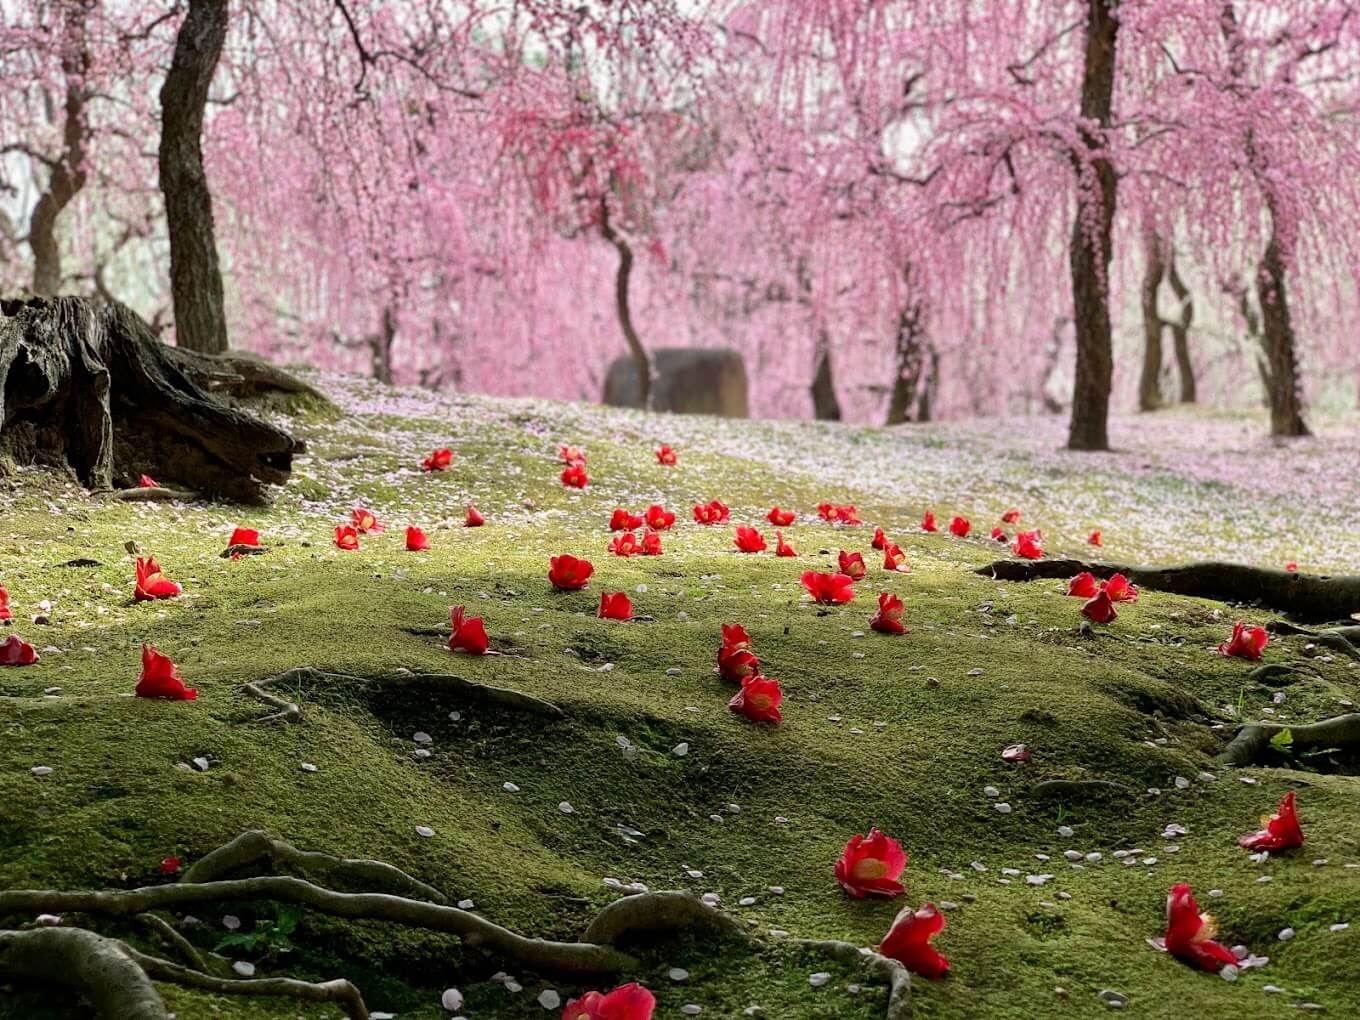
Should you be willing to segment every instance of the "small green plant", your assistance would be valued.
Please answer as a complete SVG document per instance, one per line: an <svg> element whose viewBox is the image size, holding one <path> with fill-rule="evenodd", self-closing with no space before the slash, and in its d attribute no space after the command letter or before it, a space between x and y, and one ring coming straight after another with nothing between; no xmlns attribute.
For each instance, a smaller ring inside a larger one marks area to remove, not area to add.
<svg viewBox="0 0 1360 1020"><path fill-rule="evenodd" d="M291 906L281 910L276 919L256 919L254 930L249 932L240 931L232 932L221 938L214 948L215 953L236 947L246 954L270 957L290 952L294 949L290 937L295 931L303 913L301 907Z"/></svg>
<svg viewBox="0 0 1360 1020"><path fill-rule="evenodd" d="M1063 824L1068 816L1068 812L1064 803L1060 802L1057 811L1056 821L1059 825Z"/></svg>
<svg viewBox="0 0 1360 1020"><path fill-rule="evenodd" d="M1285 728L1275 733L1271 738L1270 744L1277 752L1288 755L1291 752L1293 739L1292 732L1289 728Z"/></svg>

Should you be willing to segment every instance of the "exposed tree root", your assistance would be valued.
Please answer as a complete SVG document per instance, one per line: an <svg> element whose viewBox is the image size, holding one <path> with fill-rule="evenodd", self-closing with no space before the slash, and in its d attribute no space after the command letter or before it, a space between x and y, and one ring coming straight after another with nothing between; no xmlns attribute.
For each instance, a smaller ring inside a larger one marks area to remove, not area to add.
<svg viewBox="0 0 1360 1020"><path fill-rule="evenodd" d="M1287 621L1278 620L1267 623L1266 629L1272 633L1287 635L1295 635L1317 638L1323 633L1335 634L1353 643L1360 643L1360 625L1345 625L1327 628L1323 631L1317 631L1296 625Z"/></svg>
<svg viewBox="0 0 1360 1020"><path fill-rule="evenodd" d="M887 1020L907 1020L912 1016L911 995L911 979L909 970L898 961L843 941L797 940L796 944L825 955L845 965L863 967L875 978L887 984L889 988L889 1000L885 1016Z"/></svg>
<svg viewBox="0 0 1360 1020"><path fill-rule="evenodd" d="M317 879L341 884L383 888L439 903L448 901L442 892L390 864L375 860L341 858L325 853L300 850L283 841L275 840L259 830L249 830L200 859L185 872L180 881L185 883L202 884L255 865L266 863Z"/></svg>
<svg viewBox="0 0 1360 1020"><path fill-rule="evenodd" d="M998 560L974 572L1008 582L1069 578L1086 570L1103 579L1117 572L1125 574L1133 583L1147 589L1226 602L1252 603L1305 620L1326 621L1345 619L1360 611L1360 576L1336 576L1312 575L1219 562L1207 562L1175 567L1157 567L1093 563L1072 559L1055 560Z"/></svg>
<svg viewBox="0 0 1360 1020"><path fill-rule="evenodd" d="M260 723L266 723L278 721L294 724L302 723L302 712L299 704L270 693L267 689L275 684L309 680L322 676L330 676L308 667L298 667L258 681L251 681L244 683L242 689L252 697L277 710L253 721Z"/></svg>
<svg viewBox="0 0 1360 1020"><path fill-rule="evenodd" d="M237 544L227 546L220 555L220 558L229 559L235 556L240 556L261 555L269 551L267 547L253 545Z"/></svg>
<svg viewBox="0 0 1360 1020"><path fill-rule="evenodd" d="M216 355L204 354L177 347L165 349L169 360L175 363L199 386L211 393L224 393L234 397L253 397L269 392L303 396L327 405L332 403L312 386L271 362L250 353L232 352Z"/></svg>
<svg viewBox="0 0 1360 1020"><path fill-rule="evenodd" d="M1080 780L1054 779L1037 783L1030 791L1031 796L1043 798L1070 797L1086 797L1103 794L1127 793L1129 788L1121 784L1107 780Z"/></svg>
<svg viewBox="0 0 1360 1020"><path fill-rule="evenodd" d="M193 491L172 489L159 487L140 487L112 490L110 494L114 499L127 502L168 502L172 501L191 502L202 498L200 493Z"/></svg>
<svg viewBox="0 0 1360 1020"><path fill-rule="evenodd" d="M1352 713L1309 724L1285 724L1261 722L1244 726L1240 729L1216 760L1229 765L1248 766L1261 760L1271 746L1271 739L1281 731L1290 730L1291 750L1297 752L1335 748L1354 750L1360 747L1360 713Z"/></svg>
<svg viewBox="0 0 1360 1020"><path fill-rule="evenodd" d="M38 981L67 987L83 996L94 1008L96 1015L104 1020L168 1020L169 1014L151 979L126 951L122 943L80 928L53 927L18 931L0 931L0 977L15 980Z"/></svg>
<svg viewBox="0 0 1360 1020"><path fill-rule="evenodd" d="M1296 676L1317 676L1309 671L1294 665L1274 663L1268 663L1257 667L1250 671L1247 676L1249 680L1271 686L1283 686Z"/></svg>
<svg viewBox="0 0 1360 1020"><path fill-rule="evenodd" d="M205 969L205 962L195 946L163 918L151 913L136 914L136 920L152 930L163 942L180 953L188 961L191 966L199 970Z"/></svg>
<svg viewBox="0 0 1360 1020"><path fill-rule="evenodd" d="M746 940L748 936L744 928L734 919L689 893L680 891L660 891L627 896L608 905L598 914L582 936L585 942L612 946L627 941L630 936L673 932L700 928Z"/></svg>

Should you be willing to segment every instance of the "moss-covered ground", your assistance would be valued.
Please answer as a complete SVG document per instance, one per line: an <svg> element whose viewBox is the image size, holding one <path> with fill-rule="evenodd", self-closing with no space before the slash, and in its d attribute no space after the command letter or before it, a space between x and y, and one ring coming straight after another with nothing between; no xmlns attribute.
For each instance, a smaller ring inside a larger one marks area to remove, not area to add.
<svg viewBox="0 0 1360 1020"><path fill-rule="evenodd" d="M271 508L96 502L56 477L25 470L0 497L0 580L11 593L17 631L42 651L39 665L0 671L0 887L129 887L158 882L163 857L192 861L247 828L261 828L302 848L389 860L502 924L528 933L572 939L617 892L605 879L712 894L759 937L754 950L700 940L657 947L636 975L657 993L659 1018L694 1003L714 1017L869 1018L883 1015L885 990L791 945L785 935L877 944L901 903L943 902L949 925L936 942L954 967L946 982L914 982L914 1015L925 1020L1103 1015L1102 988L1120 991L1137 1017L1293 1017L1308 1003L1339 1017L1360 1015L1360 778L1333 770L1221 768L1211 762L1239 718L1316 720L1360 698L1360 667L1340 656L1312 656L1309 673L1280 689L1248 682L1249 664L1213 653L1239 615L1263 624L1269 613L1150 592L1090 638L1061 583L999 584L970 570L1006 552L986 534L1012 504L1057 552L1084 552L1087 531L1100 527L1112 559L1231 558L1355 571L1360 513L1345 521L1347 478L1331 505L1215 479L1165 458L1132 479L1122 462L985 447L974 434L661 418L564 405L405 394L329 379L342 411L290 419L311 449ZM489 979L503 965L441 936L306 916L288 953L250 955L260 972L355 979L372 1008L412 1019L441 1017L440 991L461 987L468 1017L545 1017L538 993L579 994L580 986L520 972L518 994ZM548 698L567 714L553 723L444 696L365 685L296 687L306 720L298 726L252 724L266 710L239 686L302 664L374 679L407 671L445 671ZM1167 887L1190 881L1227 941L1271 958L1233 983L1186 968L1145 943L1161 933ZM744 622L767 671L786 688L783 726L756 726L725 708L732 690L712 672L720 623ZM905 901L852 901L831 877L845 840L873 825L898 838L910 855ZM718 497L774 540L763 516L774 503L801 513L785 533L800 559L737 553L731 528L693 524L690 505ZM680 515L659 559L607 554L609 513L658 501ZM180 1019L337 1016L338 1010L267 999L228 999L162 986ZM1293 788L1309 841L1302 850L1255 864L1235 842ZM840 548L865 551L871 572L850 605L824 612L804 598L798 573L831 567ZM172 656L199 699L181 704L132 698L145 640ZM459 602L483 617L500 656L471 659L409 629L437 628ZM158 603L133 603L128 540L154 555L186 594ZM46 989L0 990L0 1018L82 1016ZM549 555L588 556L597 569L586 592L554 593L546 577ZM372 508L389 529L342 553L330 536L357 503ZM1029 795L1049 778L1111 779L1120 789L1061 803ZM901 595L911 633L894 639L867 629L878 591ZM580 492L559 484L558 442L586 448L592 485ZM909 552L911 574L886 574L868 544L877 524ZM218 557L234 525L258 527L269 552L235 561ZM641 620L623 625L594 617L600 591L628 591ZM921 532L925 508L972 518L974 538ZM832 527L814 516L820 502L855 503L868 527ZM222 937L221 917L205 915L184 931L205 949ZM1265 661L1303 660L1307 639L1274 638ZM419 458L446 444L456 452L450 472L422 474ZM404 552L406 523L430 533L430 552ZM1034 752L1028 765L1004 764L1001 748L1023 741ZM275 909L223 904L249 927ZM680 464L662 468L651 453L660 441L677 447ZM488 518L481 530L460 527L471 500Z"/></svg>

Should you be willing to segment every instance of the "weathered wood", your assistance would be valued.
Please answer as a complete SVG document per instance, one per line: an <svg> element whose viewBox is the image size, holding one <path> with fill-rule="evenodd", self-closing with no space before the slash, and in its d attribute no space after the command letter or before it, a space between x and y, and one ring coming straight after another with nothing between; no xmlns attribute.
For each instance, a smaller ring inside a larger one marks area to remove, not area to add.
<svg viewBox="0 0 1360 1020"><path fill-rule="evenodd" d="M133 482L143 472L182 488L249 502L262 502L267 485L287 482L293 457L306 446L279 428L222 404L201 389L135 313L117 302L97 303L74 297L0 301L0 453L18 462L70 467L84 486L102 492Z"/></svg>

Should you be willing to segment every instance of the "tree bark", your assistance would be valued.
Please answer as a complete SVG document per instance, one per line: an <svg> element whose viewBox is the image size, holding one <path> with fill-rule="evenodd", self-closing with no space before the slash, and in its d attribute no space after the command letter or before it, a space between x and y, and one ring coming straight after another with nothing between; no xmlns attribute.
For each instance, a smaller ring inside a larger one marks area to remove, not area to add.
<svg viewBox="0 0 1360 1020"><path fill-rule="evenodd" d="M813 381L810 388L814 411L814 416L817 420L842 421L842 411L835 388L833 364L829 340L824 329L819 335L816 351L816 365Z"/></svg>
<svg viewBox="0 0 1360 1020"><path fill-rule="evenodd" d="M32 288L34 293L43 296L55 295L61 288L63 279L61 253L56 228L60 214L86 184L85 145L88 128L86 108L87 88L85 81L91 65L85 21L95 0L66 0L63 4L63 48L61 64L65 78L65 90L62 152L56 161L50 164L47 186L35 205L30 221L28 241L34 257Z"/></svg>
<svg viewBox="0 0 1360 1020"><path fill-rule="evenodd" d="M938 378L938 355L926 338L922 321L924 312L919 303L911 302L899 312L895 341L895 374L885 424L890 426L910 421L922 422L930 420L932 402Z"/></svg>
<svg viewBox="0 0 1360 1020"><path fill-rule="evenodd" d="M1070 257L1077 355L1068 448L1075 450L1109 450L1108 419L1113 369L1112 338L1108 272L1112 256L1112 230L1117 198L1117 181L1113 164L1104 152L1111 123L1119 24L1114 15L1115 0L1089 0L1080 115L1086 123L1081 132L1084 151L1072 154L1077 176L1077 213L1072 232Z"/></svg>
<svg viewBox="0 0 1360 1020"><path fill-rule="evenodd" d="M171 66L161 90L162 128L159 150L159 184L164 196L171 260L171 278L177 344L193 351L212 354L224 352L228 346L222 281L215 240L211 197L203 163L201 139L206 101L228 27L228 0L192 0L179 30Z"/></svg>
<svg viewBox="0 0 1360 1020"><path fill-rule="evenodd" d="M616 275L615 298L616 314L623 334L637 369L640 402L642 407L649 410L653 408L653 367L651 359L636 330L632 318L629 298L631 274L634 262L634 255L628 242L613 228L610 220L607 199L602 198L600 204L600 228L602 236L616 249L619 259Z"/></svg>
<svg viewBox="0 0 1360 1020"><path fill-rule="evenodd" d="M1145 240L1145 271L1142 283L1141 298L1144 333L1144 354L1139 386L1139 410L1145 412L1159 410L1164 404L1161 386L1164 323L1159 311L1158 298L1161 285L1166 275L1162 241L1155 231L1148 230Z"/></svg>
<svg viewBox="0 0 1360 1020"><path fill-rule="evenodd" d="M383 310L380 334L371 338L372 358L372 375L378 382L388 385L393 384L392 363L392 348L395 340L396 330L395 316L392 308L389 304Z"/></svg>
<svg viewBox="0 0 1360 1020"><path fill-rule="evenodd" d="M1174 249L1169 249L1167 255L1167 279L1180 304L1179 318L1170 322L1174 345L1174 350L1179 380L1180 402L1193 404L1197 402L1197 386L1194 367L1189 348L1189 333L1194 317L1194 308L1192 295L1179 273Z"/></svg>
<svg viewBox="0 0 1360 1020"><path fill-rule="evenodd" d="M1262 324L1262 340L1269 369L1268 388L1272 437L1302 437L1312 435L1302 416L1302 405L1295 337L1287 297L1286 269L1278 237L1273 233L1262 259L1257 284L1257 292Z"/></svg>

